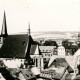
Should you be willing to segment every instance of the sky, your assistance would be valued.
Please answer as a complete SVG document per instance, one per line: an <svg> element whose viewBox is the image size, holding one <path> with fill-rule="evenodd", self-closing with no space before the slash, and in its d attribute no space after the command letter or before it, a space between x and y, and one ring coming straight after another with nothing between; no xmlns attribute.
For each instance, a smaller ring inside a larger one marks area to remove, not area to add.
<svg viewBox="0 0 80 80"><path fill-rule="evenodd" d="M28 32L27 31L29 22L30 24L31 32L48 31L80 31L80 0L0 0L0 29L1 31L3 19L4 9L6 14L7 29L9 34L14 33Z"/></svg>

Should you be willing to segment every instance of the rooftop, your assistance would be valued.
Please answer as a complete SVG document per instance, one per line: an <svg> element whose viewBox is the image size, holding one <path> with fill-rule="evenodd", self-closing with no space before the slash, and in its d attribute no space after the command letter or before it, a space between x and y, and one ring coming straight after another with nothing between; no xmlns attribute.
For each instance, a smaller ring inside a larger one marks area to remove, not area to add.
<svg viewBox="0 0 80 80"><path fill-rule="evenodd" d="M7 39L6 37L3 44L0 50L0 57L3 58L15 58L13 57L17 58L16 57L20 58L24 58L26 54L26 52L25 52L28 41L28 35L27 34L24 34L20 35L8 35Z"/></svg>
<svg viewBox="0 0 80 80"><path fill-rule="evenodd" d="M49 67L63 67L68 68L66 69L70 72L73 72L73 70L70 65L69 65L65 59L66 58L55 58L57 59L53 59L55 60L51 63Z"/></svg>
<svg viewBox="0 0 80 80"><path fill-rule="evenodd" d="M61 68L57 68L57 70L53 69L47 69L43 71L41 71L41 77L46 78L50 77L48 78L52 79L57 79L58 80L59 79L60 80L62 77L66 69L63 67ZM60 72L57 71L60 70ZM44 76L44 74L45 74L45 75Z"/></svg>

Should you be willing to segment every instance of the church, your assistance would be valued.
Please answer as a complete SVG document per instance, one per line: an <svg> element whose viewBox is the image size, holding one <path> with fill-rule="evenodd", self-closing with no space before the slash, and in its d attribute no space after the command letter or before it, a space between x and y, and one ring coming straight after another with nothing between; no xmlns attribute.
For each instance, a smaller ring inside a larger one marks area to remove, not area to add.
<svg viewBox="0 0 80 80"><path fill-rule="evenodd" d="M36 67L41 65L42 68L43 64L43 61L39 51L38 43L32 39L30 32L30 24L29 26L28 33L26 34L21 34L9 35L7 31L6 16L4 11L3 23L2 25L2 29L0 37L0 60L2 60L6 67L11 68L19 68L22 64L25 69L25 65L24 64L28 65L31 64L32 61ZM29 60L34 59L31 61ZM39 64L40 63L42 64Z"/></svg>

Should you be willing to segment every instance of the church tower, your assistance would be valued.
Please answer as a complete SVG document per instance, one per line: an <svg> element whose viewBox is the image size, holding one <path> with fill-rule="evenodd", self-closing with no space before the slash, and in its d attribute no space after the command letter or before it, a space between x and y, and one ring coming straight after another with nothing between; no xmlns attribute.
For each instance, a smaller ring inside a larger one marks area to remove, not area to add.
<svg viewBox="0 0 80 80"><path fill-rule="evenodd" d="M2 28L1 34L4 38L5 37L8 35L7 30L6 18L5 12L4 10L4 15L3 19Z"/></svg>
<svg viewBox="0 0 80 80"><path fill-rule="evenodd" d="M3 43L3 39L8 36L7 31L6 19L5 10L4 13L3 20L1 33L0 38L0 47Z"/></svg>
<svg viewBox="0 0 80 80"><path fill-rule="evenodd" d="M27 33L28 31L28 36L31 35L30 24L29 22L28 26L28 30Z"/></svg>
<svg viewBox="0 0 80 80"><path fill-rule="evenodd" d="M28 23L28 28L27 33L28 37L28 41L25 52L27 53L26 58L26 59L30 59L30 55L29 52L30 54L31 43L32 45L34 41L33 41L30 30L30 23Z"/></svg>

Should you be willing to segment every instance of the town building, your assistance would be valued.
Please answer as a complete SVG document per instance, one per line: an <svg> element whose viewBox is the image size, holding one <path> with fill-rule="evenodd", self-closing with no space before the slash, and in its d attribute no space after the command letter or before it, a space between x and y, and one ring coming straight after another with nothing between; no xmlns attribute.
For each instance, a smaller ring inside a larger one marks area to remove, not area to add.
<svg viewBox="0 0 80 80"><path fill-rule="evenodd" d="M52 69L46 69L43 71L41 71L40 77L44 79L45 80L65 80L65 77L67 73L68 75L68 70L67 72L66 68L62 67L58 68Z"/></svg>
<svg viewBox="0 0 80 80"><path fill-rule="evenodd" d="M2 29L0 37L0 61L2 61L1 65L0 65L1 67L5 67L11 69L15 68L19 69L23 69L21 70L20 70L18 74L18 78L22 80L27 80L25 79L29 80L35 78L35 76L39 76L40 74L40 78L47 79L51 79L56 80L54 79L60 80L64 80L66 75L68 74L72 74L76 76L78 74L80 74L80 49L76 50L78 51L74 53L76 54L72 54L72 49L65 49L62 45L62 41L58 41L58 47L54 46L39 46L37 42L33 40L32 35L31 37L30 24L29 25L28 32L25 34L21 34L9 35L7 31L6 16L4 11L4 16L3 20ZM78 36L78 40L80 43L80 33ZM27 68L30 68L31 70L31 72L28 70L24 70ZM73 45L75 46L76 44L74 43ZM29 72L31 73L29 74L28 74ZM66 76L68 77L70 75ZM13 78L13 76L10 77ZM42 44L43 40L41 43ZM3 70L5 70L4 68ZM39 69L39 73L38 71ZM33 75L34 74L36 75Z"/></svg>
<svg viewBox="0 0 80 80"><path fill-rule="evenodd" d="M40 53L42 54L43 61L44 65L43 63L44 69L47 68L49 60L50 60L51 56L55 54L55 50L56 46L39 46Z"/></svg>
<svg viewBox="0 0 80 80"><path fill-rule="evenodd" d="M2 29L0 37L0 60L3 60L3 64L4 63L6 67L11 68L20 68L23 64L23 68L28 67L26 66L32 64L32 58L35 65L33 66L40 67L40 69L43 68L43 59L39 52L39 50L37 42L32 39L30 29L30 23L29 26L28 33L26 34L19 34L9 35L7 31L6 16L4 11L4 16L3 20ZM40 63L42 64L39 64Z"/></svg>
<svg viewBox="0 0 80 80"><path fill-rule="evenodd" d="M66 56L64 55L66 55L65 48L62 46L60 46L57 48L58 52L57 50L58 55Z"/></svg>
<svg viewBox="0 0 80 80"><path fill-rule="evenodd" d="M40 51L44 59L45 58L50 58L54 53L54 49L55 51L56 46L39 46Z"/></svg>

